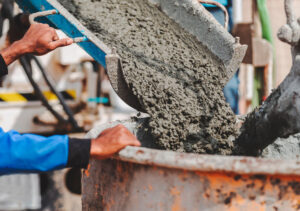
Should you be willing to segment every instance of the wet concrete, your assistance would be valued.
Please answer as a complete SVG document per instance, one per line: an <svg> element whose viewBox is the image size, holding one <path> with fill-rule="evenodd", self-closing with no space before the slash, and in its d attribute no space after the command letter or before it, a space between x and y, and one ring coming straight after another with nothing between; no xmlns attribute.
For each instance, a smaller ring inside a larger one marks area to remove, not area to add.
<svg viewBox="0 0 300 211"><path fill-rule="evenodd" d="M225 101L222 90L227 77L224 70L224 66L193 36L186 32L153 5L146 0L62 0L61 3L101 40L110 47L116 47L118 53L123 61L124 76L129 86L147 112L150 116L149 129L160 147L164 149L185 152L224 154L230 154L233 146L232 141L236 135L235 122L235 117L229 106Z"/></svg>
<svg viewBox="0 0 300 211"><path fill-rule="evenodd" d="M262 157L266 158L283 159L292 160L296 159L300 159L300 134L298 133L299 134L292 135L287 138L277 138L275 142L264 149L262 153Z"/></svg>

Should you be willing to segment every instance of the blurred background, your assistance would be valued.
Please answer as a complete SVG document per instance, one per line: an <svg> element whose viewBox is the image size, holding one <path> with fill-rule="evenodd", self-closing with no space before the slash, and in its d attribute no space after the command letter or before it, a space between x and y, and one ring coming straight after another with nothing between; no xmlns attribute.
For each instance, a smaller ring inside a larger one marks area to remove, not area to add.
<svg viewBox="0 0 300 211"><path fill-rule="evenodd" d="M241 114L245 114L260 104L270 93L272 89L277 87L284 79L290 70L292 64L292 60L290 46L280 41L277 37L278 30L282 25L286 23L286 16L284 10L284 0L268 0L263 2L265 2L267 14L260 14L255 1L249 0L241 0L242 12L238 16L235 23L237 34L241 35L241 42L249 45L249 49L242 65L241 66L239 78L240 80L239 91L240 97L239 106ZM294 7L295 11L299 11L300 7L300 1L294 1ZM267 23L262 23L263 15L268 15L269 17ZM260 41L255 41L253 38L263 39ZM252 62L250 56L252 53ZM244 38L242 34L246 34ZM267 44L263 42L267 40ZM265 32L269 30L271 32Z"/></svg>

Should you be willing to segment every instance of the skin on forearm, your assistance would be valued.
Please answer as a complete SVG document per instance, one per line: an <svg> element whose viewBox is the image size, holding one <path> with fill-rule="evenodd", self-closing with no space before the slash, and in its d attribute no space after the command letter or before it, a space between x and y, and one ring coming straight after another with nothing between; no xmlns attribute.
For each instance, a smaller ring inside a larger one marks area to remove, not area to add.
<svg viewBox="0 0 300 211"><path fill-rule="evenodd" d="M58 35L54 29L45 24L32 24L21 40L15 42L9 47L1 51L0 52L7 66L22 56L22 55L26 54L31 53L35 55L44 55L54 50L59 47L67 46L72 44L73 40L69 38L59 39Z"/></svg>
<svg viewBox="0 0 300 211"><path fill-rule="evenodd" d="M1 51L0 52L6 64L6 65L10 65L12 63L16 60L18 59L23 55L27 53L27 48L25 44L21 41L17 41L12 44L12 45L5 49Z"/></svg>

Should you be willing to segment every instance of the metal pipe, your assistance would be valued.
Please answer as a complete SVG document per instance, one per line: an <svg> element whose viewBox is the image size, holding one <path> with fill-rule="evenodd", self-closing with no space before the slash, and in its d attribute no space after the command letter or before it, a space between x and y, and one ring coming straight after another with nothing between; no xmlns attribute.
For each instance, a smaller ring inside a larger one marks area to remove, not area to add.
<svg viewBox="0 0 300 211"><path fill-rule="evenodd" d="M50 15L58 14L58 11L55 9L51 10L49 10L40 12L34 13L29 16L29 20L30 24L34 24L38 22L35 21L35 18L42 17Z"/></svg>
<svg viewBox="0 0 300 211"><path fill-rule="evenodd" d="M38 22L35 21L35 18L47 16L52 15L59 14L58 10L54 9L52 10L50 10L39 12L34 13L29 16L29 20L30 24L34 24ZM77 43L89 41L87 40L89 39L85 36L81 37L71 38L73 39L73 43Z"/></svg>
<svg viewBox="0 0 300 211"><path fill-rule="evenodd" d="M201 3L214 5L218 7L224 12L225 18L225 22L224 26L226 30L228 29L229 21L229 17L227 9L221 4L215 1L211 0L197 0Z"/></svg>

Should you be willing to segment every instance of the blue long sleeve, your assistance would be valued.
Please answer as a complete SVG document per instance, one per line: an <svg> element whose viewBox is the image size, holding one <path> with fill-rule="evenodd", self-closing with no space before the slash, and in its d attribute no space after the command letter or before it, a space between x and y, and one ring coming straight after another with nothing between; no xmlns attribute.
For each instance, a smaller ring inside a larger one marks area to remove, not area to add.
<svg viewBox="0 0 300 211"><path fill-rule="evenodd" d="M16 173L23 173L42 172L60 169L66 167L71 167L86 168L89 161L91 141L90 139L71 139L65 135L57 135L49 137L45 137L31 134L26 134L22 135L15 131L4 132L2 128L0 128L0 175ZM8 73L7 66L1 54L0 55L0 78Z"/></svg>
<svg viewBox="0 0 300 211"><path fill-rule="evenodd" d="M37 135L30 134L26 134L22 135L15 131L4 132L2 128L0 128L0 175L7 174L15 173L34 172L41 172L64 168L67 164L68 160L68 147L69 140L68 136L64 135L57 135L49 137L45 137Z"/></svg>

